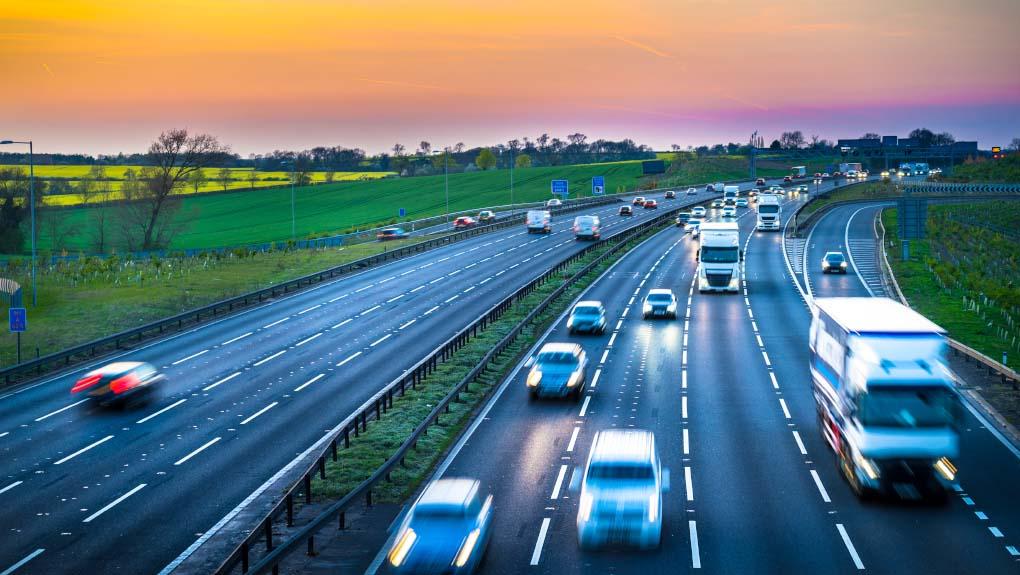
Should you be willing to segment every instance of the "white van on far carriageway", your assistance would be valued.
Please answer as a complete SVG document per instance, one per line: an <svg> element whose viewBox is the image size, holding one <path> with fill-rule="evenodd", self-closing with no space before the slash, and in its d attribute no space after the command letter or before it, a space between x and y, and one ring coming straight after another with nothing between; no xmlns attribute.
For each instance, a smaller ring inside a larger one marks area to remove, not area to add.
<svg viewBox="0 0 1020 575"><path fill-rule="evenodd" d="M573 228L576 240L584 239L599 240L601 235L600 230L601 226L599 217L592 215L585 215L581 216L577 216L574 221Z"/></svg>
<svg viewBox="0 0 1020 575"><path fill-rule="evenodd" d="M551 233L551 213L547 210L529 210L526 214L526 226L528 233Z"/></svg>

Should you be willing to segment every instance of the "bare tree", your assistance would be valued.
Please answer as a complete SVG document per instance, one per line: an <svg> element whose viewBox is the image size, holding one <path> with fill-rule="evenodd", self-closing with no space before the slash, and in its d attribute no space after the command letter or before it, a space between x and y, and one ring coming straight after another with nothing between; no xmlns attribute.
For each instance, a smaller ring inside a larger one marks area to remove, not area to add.
<svg viewBox="0 0 1020 575"><path fill-rule="evenodd" d="M427 156L431 153L432 147L431 143L424 140L420 142L419 149L419 155Z"/></svg>
<svg viewBox="0 0 1020 575"><path fill-rule="evenodd" d="M92 245L96 252L103 253L108 249L108 226L109 204L111 197L111 183L105 179L105 172L101 172L102 177L97 176L93 187L92 206L89 212L89 218L92 222L91 233Z"/></svg>
<svg viewBox="0 0 1020 575"><path fill-rule="evenodd" d="M141 183L130 190L131 198L126 197L130 219L126 224L129 234L142 249L148 250L167 246L184 224L174 219L181 206L181 199L175 192L188 181L189 176L214 162L230 150L209 134L189 135L185 129L176 129L162 133L150 146L147 156L153 167L144 168L137 181Z"/></svg>
<svg viewBox="0 0 1020 575"><path fill-rule="evenodd" d="M198 193L200 189L208 180L208 179L203 170L196 170L189 175L188 180L188 184L192 186L194 193Z"/></svg>
<svg viewBox="0 0 1020 575"><path fill-rule="evenodd" d="M880 139L880 135L876 133L869 132L864 134L861 138L864 139Z"/></svg>
<svg viewBox="0 0 1020 575"><path fill-rule="evenodd" d="M396 158L402 156L406 149L405 146L397 142L392 148L393 154Z"/></svg>
<svg viewBox="0 0 1020 575"><path fill-rule="evenodd" d="M223 167L218 171L217 180L223 188L223 191L227 191L229 185L232 180L232 173L230 169L231 168Z"/></svg>
<svg viewBox="0 0 1020 575"><path fill-rule="evenodd" d="M254 168L246 174L246 181L250 184L250 188L254 191L256 183L260 180L257 172Z"/></svg>
<svg viewBox="0 0 1020 575"><path fill-rule="evenodd" d="M333 183L335 179L336 171L332 169L325 170L324 177L326 183Z"/></svg>
<svg viewBox="0 0 1020 575"><path fill-rule="evenodd" d="M453 151L458 154L463 152L465 148L465 144L463 142L459 142L454 146Z"/></svg>
<svg viewBox="0 0 1020 575"><path fill-rule="evenodd" d="M1009 146L1008 145L1008 150L1015 151L1013 152L1020 151L1020 138L1013 138Z"/></svg>

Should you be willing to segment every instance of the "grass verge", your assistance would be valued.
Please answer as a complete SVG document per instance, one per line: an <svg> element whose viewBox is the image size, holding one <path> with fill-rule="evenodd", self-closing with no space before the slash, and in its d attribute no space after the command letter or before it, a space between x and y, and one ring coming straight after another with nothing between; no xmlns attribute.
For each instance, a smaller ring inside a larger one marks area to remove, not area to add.
<svg viewBox="0 0 1020 575"><path fill-rule="evenodd" d="M559 278L547 282L517 304L444 363L415 390L395 399L389 414L369 427L343 451L337 462L327 462L326 479L315 479L312 489L315 499L321 501L340 499L366 479L388 459L441 399L449 393L485 354L539 303L574 274L609 248L597 250L568 267ZM413 492L467 425L473 412L510 371L525 351L533 345L548 326L575 298L615 261L622 257L636 244L660 229L651 230L632 240L614 256L606 259L554 300L550 306L523 330L512 346L492 363L480 379L471 385L469 391L462 393L460 402L451 404L450 412L443 417L441 425L430 427L428 435L421 438L416 449L408 453L405 466L396 468L391 475L391 482L378 484L373 491L374 499L384 502L401 502Z"/></svg>
<svg viewBox="0 0 1020 575"><path fill-rule="evenodd" d="M802 219L828 205L838 201L863 200L881 199L900 196L902 191L899 185L892 182L873 182L864 184L847 186L828 193L817 196L801 210L799 217ZM810 190L814 184L808 184Z"/></svg>

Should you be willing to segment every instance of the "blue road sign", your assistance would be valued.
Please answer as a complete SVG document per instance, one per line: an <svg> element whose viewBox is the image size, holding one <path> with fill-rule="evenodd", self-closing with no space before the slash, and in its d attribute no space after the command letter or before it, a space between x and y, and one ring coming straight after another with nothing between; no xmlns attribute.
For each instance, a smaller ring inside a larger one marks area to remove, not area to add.
<svg viewBox="0 0 1020 575"><path fill-rule="evenodd" d="M24 332L27 330L27 312L26 308L9 308L9 328L11 333Z"/></svg>
<svg viewBox="0 0 1020 575"><path fill-rule="evenodd" d="M406 212L405 208L399 208L399 217L404 217L406 216Z"/></svg>
<svg viewBox="0 0 1020 575"><path fill-rule="evenodd" d="M568 180L552 180L551 182L552 194L555 195L564 196L564 197L569 195L568 186Z"/></svg>
<svg viewBox="0 0 1020 575"><path fill-rule="evenodd" d="M594 176L592 180L592 195L603 195L605 188L605 181L604 176Z"/></svg>

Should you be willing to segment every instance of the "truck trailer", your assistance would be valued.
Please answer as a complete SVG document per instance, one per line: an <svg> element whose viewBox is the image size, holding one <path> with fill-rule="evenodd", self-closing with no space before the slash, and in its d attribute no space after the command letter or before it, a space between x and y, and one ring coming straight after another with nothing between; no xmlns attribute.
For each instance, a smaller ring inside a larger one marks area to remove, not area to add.
<svg viewBox="0 0 1020 575"><path fill-rule="evenodd" d="M743 258L739 245L739 228L737 222L704 222L700 227L698 258L698 284L700 292L739 292L740 263Z"/></svg>
<svg viewBox="0 0 1020 575"><path fill-rule="evenodd" d="M957 470L952 460L959 456L959 429L962 419L962 405L947 365L947 339L945 330L908 307L887 298L815 298L809 335L810 365L820 431L836 455L838 466L859 498L882 494L908 500L930 497L944 501L955 480Z"/></svg>

